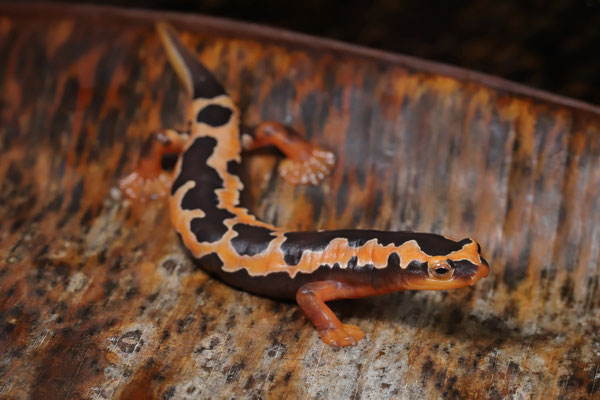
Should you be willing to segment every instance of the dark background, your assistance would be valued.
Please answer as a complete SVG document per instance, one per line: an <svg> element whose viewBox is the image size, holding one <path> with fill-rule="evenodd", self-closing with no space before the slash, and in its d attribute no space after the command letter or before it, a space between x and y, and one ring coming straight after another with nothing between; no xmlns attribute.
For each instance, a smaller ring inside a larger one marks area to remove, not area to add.
<svg viewBox="0 0 600 400"><path fill-rule="evenodd" d="M600 105L600 0L497 0L463 1L455 0L425 1L387 0L331 1L308 0L289 2L273 0L108 0L69 0L73 3L93 3L206 14L269 25L433 60L484 72L553 92Z"/></svg>

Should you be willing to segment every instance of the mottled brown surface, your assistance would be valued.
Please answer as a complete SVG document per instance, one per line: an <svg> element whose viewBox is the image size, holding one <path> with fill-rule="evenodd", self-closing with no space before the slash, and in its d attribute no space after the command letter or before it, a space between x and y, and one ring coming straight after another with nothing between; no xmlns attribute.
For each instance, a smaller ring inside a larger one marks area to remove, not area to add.
<svg viewBox="0 0 600 400"><path fill-rule="evenodd" d="M249 159L251 194L257 215L290 228L374 227L384 229L411 229L478 238L494 271L474 288L446 293L409 292L333 304L345 322L360 325L368 335L357 347L336 349L326 346L295 305L252 296L209 278L192 263L170 227L165 202L158 201L143 207L122 199L114 184L134 167L141 143L153 128L181 126L186 97L168 65L150 21L155 15L85 12L68 15L51 8L40 13L0 5L0 398L113 398L363 398L590 398L600 396L600 111L593 107L547 96L461 71L433 66L408 59L290 36L272 31L188 17L180 27L183 39L214 72L241 106L247 123L274 118L303 129L312 140L338 152L339 164L331 179L319 187L293 187L276 178L277 156L265 152Z"/></svg>

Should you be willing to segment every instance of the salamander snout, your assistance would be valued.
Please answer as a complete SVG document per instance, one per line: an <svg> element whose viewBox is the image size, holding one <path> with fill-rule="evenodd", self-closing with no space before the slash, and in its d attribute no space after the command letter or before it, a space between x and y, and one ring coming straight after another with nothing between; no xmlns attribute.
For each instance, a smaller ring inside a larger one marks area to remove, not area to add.
<svg viewBox="0 0 600 400"><path fill-rule="evenodd" d="M483 278L488 276L490 271L490 267L488 263L483 257L481 253L481 247L475 240L471 239L472 242L476 245L477 249L477 254L479 257L479 262L480 260L478 267L479 270L475 277L478 278L476 280Z"/></svg>
<svg viewBox="0 0 600 400"><path fill-rule="evenodd" d="M463 247L458 257L453 257L453 259L448 262L456 268L456 278L471 286L481 279L486 277L489 275L490 269L488 262L481 256L481 247L475 240L471 239L471 243Z"/></svg>

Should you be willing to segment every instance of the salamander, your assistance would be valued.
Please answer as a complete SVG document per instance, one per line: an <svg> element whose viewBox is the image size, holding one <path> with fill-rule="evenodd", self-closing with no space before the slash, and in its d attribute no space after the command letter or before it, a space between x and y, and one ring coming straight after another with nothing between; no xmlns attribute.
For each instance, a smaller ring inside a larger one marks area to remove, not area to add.
<svg viewBox="0 0 600 400"><path fill-rule="evenodd" d="M240 126L240 112L221 84L199 60L183 45L174 29L165 23L157 23L157 31L172 67L192 100L187 110L185 132L169 129L160 130L151 135L143 148L137 169L120 182L121 189L130 197L141 201L168 195L171 220L185 247L207 272L234 287L259 295L284 299L294 299L314 325L323 341L332 346L354 345L366 335L359 327L341 323L325 302L333 300L371 296L402 290L444 290L470 286L489 274L490 267L481 254L481 247L471 238L456 240L437 234L415 232L342 229L337 230L289 231L260 220L240 204L240 192L244 187L239 173L242 152L265 146L276 146L285 156L279 167L280 176L292 184L318 184L329 175L335 163L334 154L304 140L296 130L277 122L267 121L250 128ZM172 173L160 169L161 159L167 153L179 153L179 158Z"/></svg>

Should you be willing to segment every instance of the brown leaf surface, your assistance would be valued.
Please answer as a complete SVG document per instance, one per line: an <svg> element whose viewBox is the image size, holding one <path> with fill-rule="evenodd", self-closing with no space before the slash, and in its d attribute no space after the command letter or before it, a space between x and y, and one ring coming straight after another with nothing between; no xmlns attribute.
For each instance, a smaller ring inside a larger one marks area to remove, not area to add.
<svg viewBox="0 0 600 400"><path fill-rule="evenodd" d="M144 136L160 127L180 127L187 99L167 61L151 23L160 14L58 6L31 8L2 5L0 15L0 398L176 399L183 398L523 398L594 397L600 394L600 112L592 106L543 94L491 78L420 61L251 26L198 17L169 15L185 42L218 77L242 108L246 124L272 118L295 126L316 143L337 153L338 163L332 177L319 187L291 186L277 177L278 156L268 152L246 157L253 208L265 220L292 228L370 228L432 231L455 237L477 237L492 268L492 275L472 288L451 292L409 292L333 304L345 323L358 324L368 335L357 347L336 349L326 346L296 306L250 295L211 279L190 260L170 226L165 201L141 205L123 199L115 186L119 178L134 167Z"/></svg>

